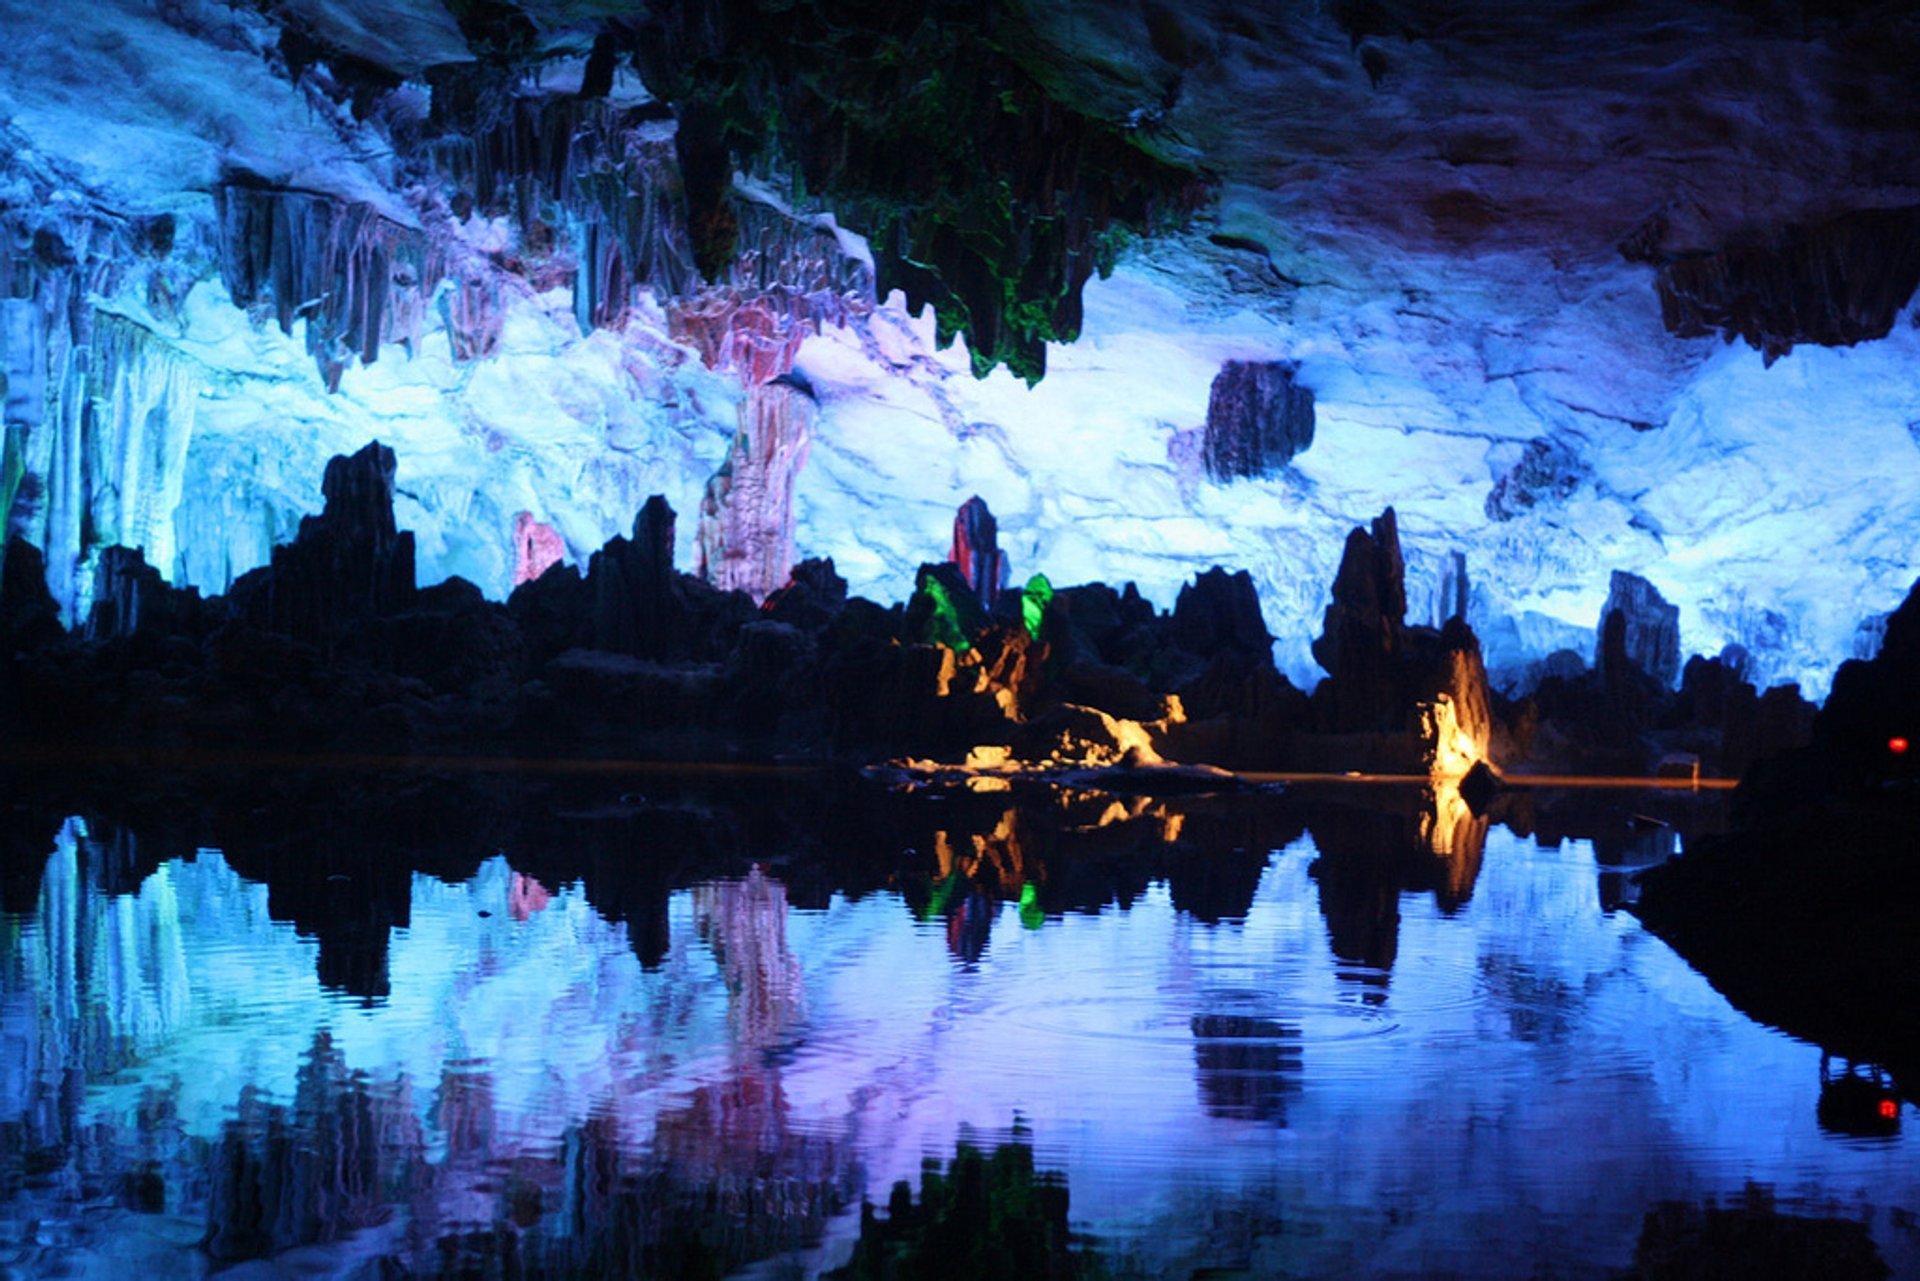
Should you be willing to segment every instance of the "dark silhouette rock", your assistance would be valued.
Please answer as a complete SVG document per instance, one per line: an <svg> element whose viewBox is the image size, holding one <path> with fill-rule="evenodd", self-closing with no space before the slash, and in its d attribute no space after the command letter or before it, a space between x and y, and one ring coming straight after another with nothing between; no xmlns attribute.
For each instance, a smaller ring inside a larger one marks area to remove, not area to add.
<svg viewBox="0 0 1920 1281"><path fill-rule="evenodd" d="M1884 336L1920 284L1920 206L1850 211L1814 225L1787 227L1766 241L1663 261L1656 284L1667 330L1685 338L1719 332L1730 342L1736 335L1763 352L1768 365L1800 342L1842 347Z"/></svg>
<svg viewBox="0 0 1920 1281"><path fill-rule="evenodd" d="M1349 533L1323 622L1322 634L1311 643L1314 657L1329 674L1327 694L1315 696L1328 710L1322 727L1337 732L1399 729L1406 713L1397 691L1397 667L1405 631L1404 563L1393 509L1389 507L1368 531L1356 528Z"/></svg>
<svg viewBox="0 0 1920 1281"><path fill-rule="evenodd" d="M1404 566L1394 510L1389 508L1366 530L1355 528L1349 535L1320 636L1313 643L1313 654L1330 675L1313 693L1314 720L1321 734L1354 736L1348 744L1322 752L1321 766L1339 762L1341 768L1458 773L1485 754L1494 737L1492 698L1477 636L1458 612L1441 628L1407 625Z"/></svg>
<svg viewBox="0 0 1920 1281"><path fill-rule="evenodd" d="M1270 666L1272 638L1266 628L1251 576L1245 571L1232 573L1216 566L1197 575L1193 583L1181 587L1172 615L1172 639L1180 648L1206 660L1221 652L1266 657Z"/></svg>
<svg viewBox="0 0 1920 1281"><path fill-rule="evenodd" d="M847 583L837 572L831 558L806 560L794 566L788 582L769 596L762 606L762 612L768 618L808 630L817 630L826 626L845 608L847 601Z"/></svg>
<svg viewBox="0 0 1920 1281"><path fill-rule="evenodd" d="M182 636L200 632L200 596L195 588L175 589L163 579L158 570L148 565L141 550L114 546L102 550L95 575L93 605L83 631L88 640L107 640L140 634Z"/></svg>
<svg viewBox="0 0 1920 1281"><path fill-rule="evenodd" d="M538 666L566 650L586 645L590 639L591 610L589 605L591 589L574 566L556 562L538 577L517 586L509 596L506 608L523 635L530 661Z"/></svg>
<svg viewBox="0 0 1920 1281"><path fill-rule="evenodd" d="M1208 474L1217 480L1273 475L1312 444L1315 422L1313 391L1294 382L1298 367L1290 363L1226 361L1212 383L1202 453Z"/></svg>
<svg viewBox="0 0 1920 1281"><path fill-rule="evenodd" d="M1735 1003L1751 1015L1844 1055L1881 1063L1910 1085L1919 1069L1908 1015L1920 993L1920 937L1912 927L1919 898L1911 887L1912 834L1920 820L1920 769L1914 761L1914 722L1920 715L1920 583L1888 620L1885 641L1876 659L1842 664L1825 706L1811 717L1810 745L1755 761L1734 797L1735 832L1690 847L1686 856L1644 874L1637 913ZM1809 709L1791 685L1768 690L1756 709L1755 742L1799 732Z"/></svg>
<svg viewBox="0 0 1920 1281"><path fill-rule="evenodd" d="M65 634L60 625L58 607L46 585L45 560L39 548L16 536L7 539L4 560L0 565L0 656L9 656L15 652L36 650L59 641Z"/></svg>
<svg viewBox="0 0 1920 1281"><path fill-rule="evenodd" d="M270 565L241 576L229 596L237 613L257 627L328 649L345 630L367 619L400 613L411 604L415 590L414 535L397 529L393 514L395 458L392 450L375 441L351 456L335 456L327 465L322 485L325 506L321 515L304 517L293 543L274 549Z"/></svg>
<svg viewBox="0 0 1920 1281"><path fill-rule="evenodd" d="M673 563L675 513L661 495L650 496L636 517L631 538L615 537L590 558L586 579L591 599L591 637L594 648L647 658L663 658L676 649L687 615L678 594Z"/></svg>
<svg viewBox="0 0 1920 1281"><path fill-rule="evenodd" d="M905 635L910 641L966 648L988 622L987 611L957 565L950 562L922 564L916 576L915 593L908 607L905 622Z"/></svg>

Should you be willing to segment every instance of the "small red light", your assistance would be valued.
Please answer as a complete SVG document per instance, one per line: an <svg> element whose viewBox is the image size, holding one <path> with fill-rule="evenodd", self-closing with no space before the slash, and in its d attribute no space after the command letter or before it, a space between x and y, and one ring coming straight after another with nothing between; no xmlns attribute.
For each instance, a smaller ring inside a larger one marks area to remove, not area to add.
<svg viewBox="0 0 1920 1281"><path fill-rule="evenodd" d="M1895 1120L1898 1116L1898 1103L1893 1099L1882 1099L1879 1104L1879 1113L1882 1118L1889 1120Z"/></svg>
<svg viewBox="0 0 1920 1281"><path fill-rule="evenodd" d="M1900 736L1890 737L1887 743L1888 750L1895 755L1902 755L1907 752L1910 744L1907 738Z"/></svg>

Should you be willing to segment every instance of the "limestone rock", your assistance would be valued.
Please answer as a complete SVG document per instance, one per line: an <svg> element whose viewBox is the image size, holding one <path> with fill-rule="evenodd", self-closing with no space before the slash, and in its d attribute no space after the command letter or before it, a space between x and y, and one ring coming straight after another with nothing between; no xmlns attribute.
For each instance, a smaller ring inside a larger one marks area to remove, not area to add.
<svg viewBox="0 0 1920 1281"><path fill-rule="evenodd" d="M1202 454L1208 474L1217 481L1273 475L1312 444L1315 422L1313 391L1294 382L1298 367L1288 362L1226 361L1212 383Z"/></svg>
<svg viewBox="0 0 1920 1281"><path fill-rule="evenodd" d="M102 551L95 576L94 603L83 630L88 640L102 640L141 634L182 635L200 630L200 595L195 589L174 589L161 576L158 570L147 564L142 551L115 546Z"/></svg>
<svg viewBox="0 0 1920 1281"><path fill-rule="evenodd" d="M675 514L662 495L653 495L637 514L631 538L615 537L591 556L586 580L591 598L591 640L596 649L648 658L662 658L673 649L686 616L677 592L673 564Z"/></svg>
<svg viewBox="0 0 1920 1281"><path fill-rule="evenodd" d="M976 494L960 507L956 515L948 560L958 568L962 577L977 595L982 605L990 611L1011 580L1011 564L997 545L997 524L986 502Z"/></svg>
<svg viewBox="0 0 1920 1281"><path fill-rule="evenodd" d="M847 583L837 572L831 558L805 560L794 567L786 584L767 597L761 609L766 617L802 628L815 629L823 627L837 617L847 604Z"/></svg>
<svg viewBox="0 0 1920 1281"><path fill-rule="evenodd" d="M4 561L0 561L0 658L18 651L30 651L58 641L62 636L57 605L47 587L44 560L38 547L15 536L6 541Z"/></svg>
<svg viewBox="0 0 1920 1281"><path fill-rule="evenodd" d="M742 590L759 602L786 580L794 552L793 488L810 449L818 408L811 386L796 374L786 374L751 389L741 407L739 426L725 463L709 483L701 505L698 533L698 575L724 590Z"/></svg>
<svg viewBox="0 0 1920 1281"><path fill-rule="evenodd" d="M1390 507L1372 522L1371 531L1354 528L1349 534L1324 618L1322 634L1312 644L1313 655L1330 676L1328 693L1315 696L1329 711L1324 728L1337 732L1376 731L1401 728L1405 709L1397 693L1396 667L1402 646L1406 605L1403 561L1394 510Z"/></svg>
<svg viewBox="0 0 1920 1281"><path fill-rule="evenodd" d="M294 542L275 549L269 566L248 573L235 583L231 596L236 612L258 627L323 647L348 627L367 619L399 613L411 604L415 591L414 534L397 530L393 513L395 458L393 451L375 440L350 457L337 455L328 462L322 486L325 504L322 514L303 518Z"/></svg>
<svg viewBox="0 0 1920 1281"><path fill-rule="evenodd" d="M1596 648L1596 667L1604 674L1623 660L1656 680L1663 689L1672 687L1680 671L1679 607L1668 603L1653 584L1634 574L1616 570L1612 573L1609 596L1601 614L1598 644ZM1614 614L1621 616L1621 633L1616 650L1610 653L1608 636Z"/></svg>
<svg viewBox="0 0 1920 1281"><path fill-rule="evenodd" d="M1854 210L1812 225L1786 227L1766 241L1677 258L1662 264L1657 283L1664 323L1677 336L1695 337L1718 331L1731 341L1736 335L1763 352L1768 364L1801 343L1841 346L1884 337L1920 283L1920 206Z"/></svg>
<svg viewBox="0 0 1920 1281"><path fill-rule="evenodd" d="M1216 566L1197 575L1194 582L1181 588L1172 615L1172 638L1178 646L1203 659L1225 652L1270 657L1272 639L1261 615L1258 595L1250 575L1244 571L1232 573Z"/></svg>

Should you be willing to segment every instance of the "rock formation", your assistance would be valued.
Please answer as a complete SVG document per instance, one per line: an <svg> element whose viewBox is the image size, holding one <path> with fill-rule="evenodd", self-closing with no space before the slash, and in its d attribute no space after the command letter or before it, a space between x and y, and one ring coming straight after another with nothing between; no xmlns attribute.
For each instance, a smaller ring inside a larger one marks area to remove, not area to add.
<svg viewBox="0 0 1920 1281"><path fill-rule="evenodd" d="M234 302L241 307L268 306L283 333L291 334L295 318L305 320L306 345L329 387L336 388L349 361L374 362L384 341L417 342L442 265L430 241L418 231L397 224L364 203L342 201L320 193L275 188L252 181L233 180L214 187L221 275Z"/></svg>
<svg viewBox="0 0 1920 1281"><path fill-rule="evenodd" d="M565 559L565 545L558 531L536 519L530 511L516 513L512 538L514 555L513 583L516 587L541 577L549 568Z"/></svg>
<svg viewBox="0 0 1920 1281"><path fill-rule="evenodd" d="M984 500L976 494L963 503L956 513L948 561L958 569L962 578L987 610L992 610L998 597L1007 587L1011 578L1011 564L998 546L996 521Z"/></svg>
<svg viewBox="0 0 1920 1281"><path fill-rule="evenodd" d="M794 559L794 485L810 447L818 407L811 386L798 375L784 374L750 390L742 406L740 425L725 462L709 483L699 511L698 574L722 590L747 592L757 603L786 581Z"/></svg>
<svg viewBox="0 0 1920 1281"><path fill-rule="evenodd" d="M1650 581L1617 569L1611 575L1609 595L1601 613L1597 637L1595 665L1600 672L1617 671L1623 661L1653 679L1664 689L1671 688L1680 672L1679 609L1668 603ZM1617 626L1618 638L1611 640Z"/></svg>
<svg viewBox="0 0 1920 1281"><path fill-rule="evenodd" d="M1730 342L1736 335L1763 352L1769 364L1803 342L1842 347L1885 336L1920 284L1920 206L1854 210L1811 225L1786 227L1767 240L1662 260L1657 281L1664 323L1677 336L1695 337L1718 331Z"/></svg>
<svg viewBox="0 0 1920 1281"><path fill-rule="evenodd" d="M1313 653L1330 675L1312 695L1318 727L1325 734L1371 736L1412 735L1421 745L1417 759L1407 759L1397 748L1356 746L1364 767L1412 769L1458 778L1475 762L1485 760L1494 733L1490 697L1478 641L1462 617L1455 615L1442 629L1406 625L1405 568L1394 510L1389 507L1367 530L1355 528L1349 535L1320 636L1313 643Z"/></svg>
<svg viewBox="0 0 1920 1281"><path fill-rule="evenodd" d="M325 506L320 515L303 518L295 541L275 550L269 567L241 576L231 594L234 610L261 629L327 648L351 627L366 620L399 613L411 602L416 590L413 533L397 529L393 512L395 454L376 440L350 457L334 457L327 465L322 487Z"/></svg>
<svg viewBox="0 0 1920 1281"><path fill-rule="evenodd" d="M1312 444L1314 429L1314 398L1311 390L1294 382L1298 367L1290 363L1227 361L1211 385L1202 456L1209 475L1218 481L1271 475Z"/></svg>
<svg viewBox="0 0 1920 1281"><path fill-rule="evenodd" d="M631 538L615 537L590 558L586 581L590 597L591 643L598 650L647 658L664 658L679 647L684 613L673 564L675 513L660 495L651 497L636 517Z"/></svg>

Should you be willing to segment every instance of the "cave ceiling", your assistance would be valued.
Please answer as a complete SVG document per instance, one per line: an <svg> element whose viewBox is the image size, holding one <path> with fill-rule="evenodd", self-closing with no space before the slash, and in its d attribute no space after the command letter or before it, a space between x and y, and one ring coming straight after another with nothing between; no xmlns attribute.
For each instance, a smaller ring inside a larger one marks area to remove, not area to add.
<svg viewBox="0 0 1920 1281"><path fill-rule="evenodd" d="M1303 627L1318 614L1345 527L1398 505L1416 584L1462 552L1495 666L1583 643L1612 568L1643 572L1682 604L1689 649L1739 642L1814 689L1912 579L1920 520L1920 375L1911 301L1920 269L1920 19L1906 3L1193 3L1069 0L1024 3L466 0L114 0L62 8L0 0L0 208L11 297L84 305L155 336L199 390L138 393L193 398L192 439L155 447L172 573L218 590L315 501L320 462L372 433L396 442L424 563L503 592L512 558L501 531L530 510L583 556L658 488L686 512L724 460L747 387L796 369L820 403L812 452L793 499L799 552L835 555L858 589L896 598L969 491L988 497L1023 571L1135 579L1160 599L1206 562L1251 566L1289 671L1312 676ZM1220 482L1198 472L1209 388L1225 361L1283 361L1318 400L1319 434L1273 475ZM11 330L9 431L31 477L29 389L24 319ZM54 542L57 503L20 480L9 521Z"/></svg>

